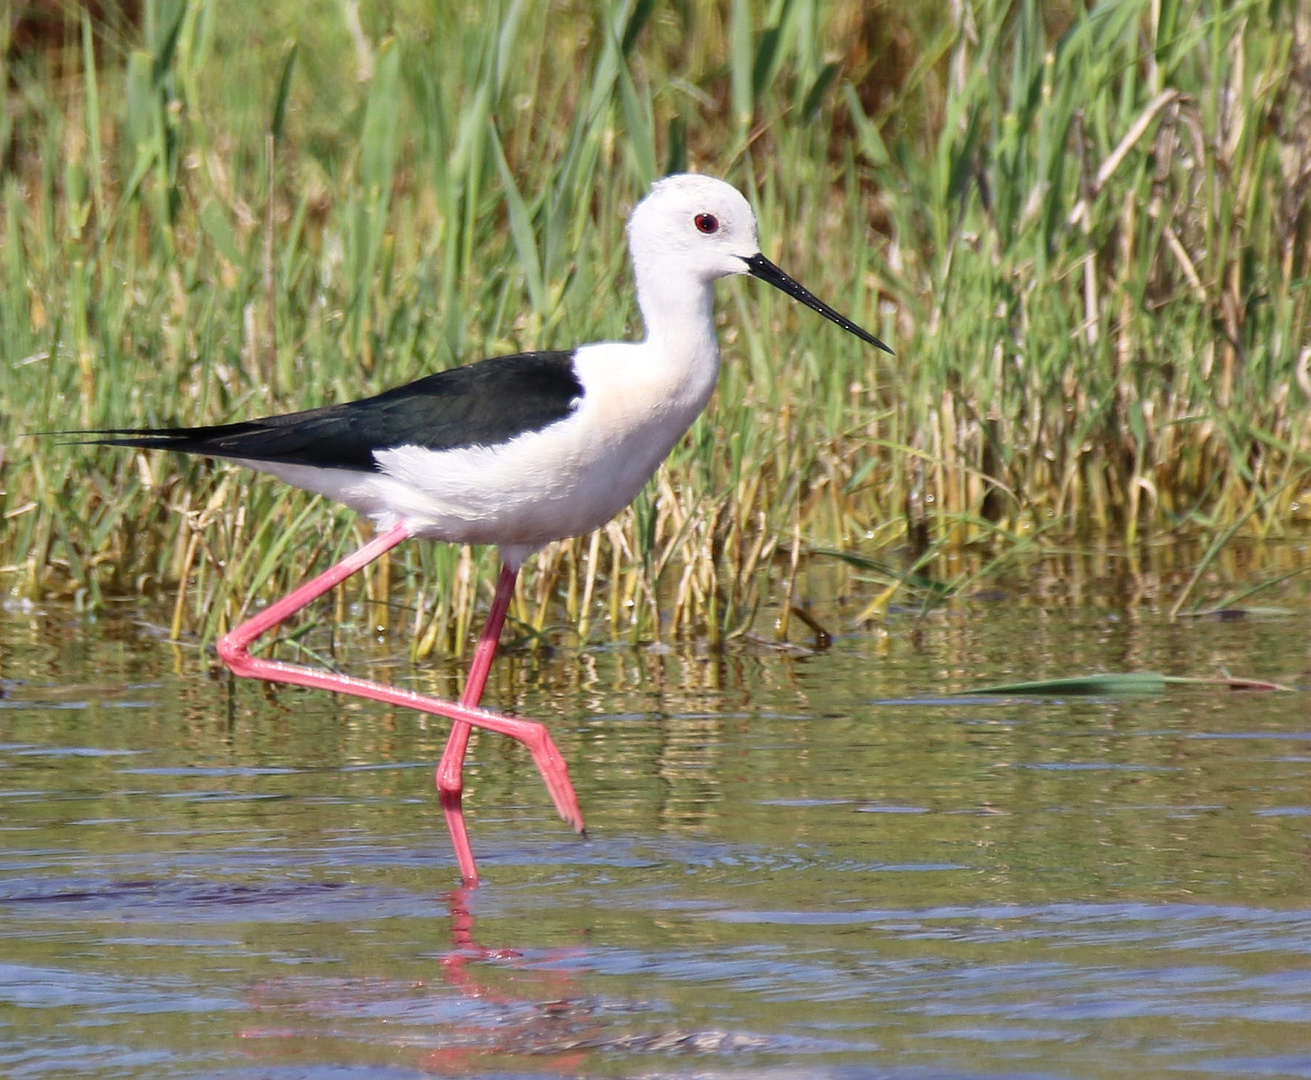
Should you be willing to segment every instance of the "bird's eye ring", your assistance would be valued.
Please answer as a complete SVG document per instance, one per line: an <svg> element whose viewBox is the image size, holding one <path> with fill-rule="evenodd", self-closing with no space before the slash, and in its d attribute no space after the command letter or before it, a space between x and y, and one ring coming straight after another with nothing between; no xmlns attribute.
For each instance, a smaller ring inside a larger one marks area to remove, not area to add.
<svg viewBox="0 0 1311 1080"><path fill-rule="evenodd" d="M708 213L700 213L694 217L694 224L701 233L709 235L718 231L720 226L717 217Z"/></svg>

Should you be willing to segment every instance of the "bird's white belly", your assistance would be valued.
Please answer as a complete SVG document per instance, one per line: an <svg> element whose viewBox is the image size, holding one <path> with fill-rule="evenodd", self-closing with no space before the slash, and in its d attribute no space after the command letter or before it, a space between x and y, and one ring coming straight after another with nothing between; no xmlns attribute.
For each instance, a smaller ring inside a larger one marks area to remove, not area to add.
<svg viewBox="0 0 1311 1080"><path fill-rule="evenodd" d="M533 433L494 447L477 447L436 453L405 446L378 454L383 470L376 482L386 490L385 507L405 520L415 534L464 543L535 546L600 527L633 500L682 432L661 443L645 442L636 430L614 435L581 429L572 417L545 432Z"/></svg>

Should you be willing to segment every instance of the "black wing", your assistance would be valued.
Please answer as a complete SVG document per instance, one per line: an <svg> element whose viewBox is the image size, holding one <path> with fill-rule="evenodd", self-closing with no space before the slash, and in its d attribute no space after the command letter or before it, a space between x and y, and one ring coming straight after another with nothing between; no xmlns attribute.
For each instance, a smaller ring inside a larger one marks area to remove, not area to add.
<svg viewBox="0 0 1311 1080"><path fill-rule="evenodd" d="M585 392L573 365L573 350L525 353L496 357L437 373L366 399L293 413L228 424L189 428L114 429L92 432L95 444L167 450L208 456L377 472L376 451L409 444L440 451L469 446L493 446L567 418Z"/></svg>

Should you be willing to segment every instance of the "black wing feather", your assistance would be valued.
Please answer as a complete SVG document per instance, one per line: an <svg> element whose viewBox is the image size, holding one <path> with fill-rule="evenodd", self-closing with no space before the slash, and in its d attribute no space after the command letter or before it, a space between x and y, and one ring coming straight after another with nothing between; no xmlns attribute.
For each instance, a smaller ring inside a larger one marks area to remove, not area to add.
<svg viewBox="0 0 1311 1080"><path fill-rule="evenodd" d="M167 450L208 456L377 472L376 451L404 445L415 445L438 451L471 446L493 446L567 418L585 392L574 368L572 350L523 353L498 357L443 371L366 399L243 422L191 428L113 429L94 432L96 444Z"/></svg>

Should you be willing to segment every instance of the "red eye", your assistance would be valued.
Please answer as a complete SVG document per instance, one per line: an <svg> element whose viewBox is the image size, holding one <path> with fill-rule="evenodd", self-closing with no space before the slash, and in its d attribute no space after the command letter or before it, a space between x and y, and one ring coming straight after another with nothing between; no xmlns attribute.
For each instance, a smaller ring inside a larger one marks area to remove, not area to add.
<svg viewBox="0 0 1311 1080"><path fill-rule="evenodd" d="M712 234L718 231L719 227L719 221L714 215L707 213L700 213L694 218L694 222L698 230L704 234Z"/></svg>

